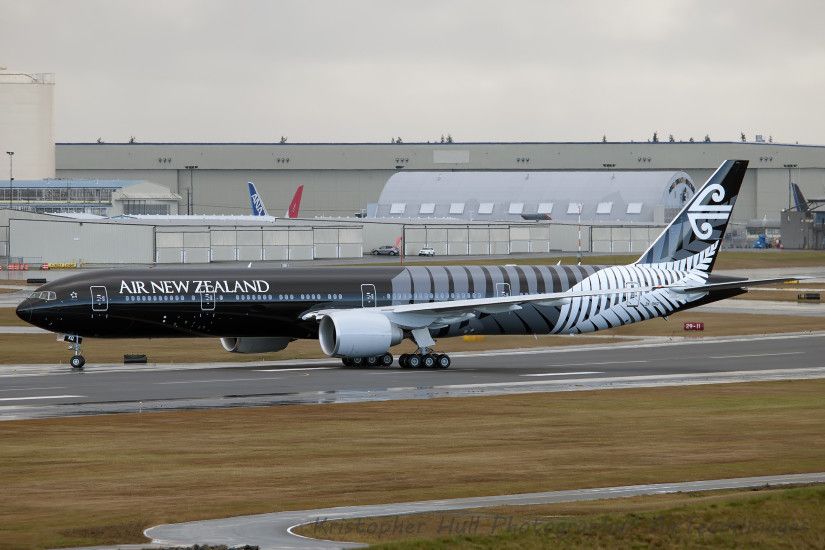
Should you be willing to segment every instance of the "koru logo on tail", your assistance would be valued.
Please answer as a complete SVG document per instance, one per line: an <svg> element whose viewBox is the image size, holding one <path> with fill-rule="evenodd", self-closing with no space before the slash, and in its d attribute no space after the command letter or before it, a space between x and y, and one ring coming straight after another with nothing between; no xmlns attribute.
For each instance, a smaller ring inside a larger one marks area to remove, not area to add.
<svg viewBox="0 0 825 550"><path fill-rule="evenodd" d="M694 234L698 239L707 240L711 237L713 230L713 226L707 220L728 220L732 209L732 205L725 205L719 204L725 199L725 190L721 184L712 184L704 188L698 195L689 208L687 214L689 222ZM697 220L705 220L701 224L697 225ZM712 204L703 204L707 200Z"/></svg>

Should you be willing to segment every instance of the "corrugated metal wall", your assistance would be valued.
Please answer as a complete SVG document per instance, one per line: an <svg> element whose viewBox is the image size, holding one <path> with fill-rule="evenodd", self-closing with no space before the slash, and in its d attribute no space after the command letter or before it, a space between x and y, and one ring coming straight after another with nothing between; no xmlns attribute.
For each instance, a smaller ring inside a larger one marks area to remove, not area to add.
<svg viewBox="0 0 825 550"><path fill-rule="evenodd" d="M153 227L149 226L69 221L52 221L17 219L11 219L9 227L10 256L26 258L29 262L68 262L99 263L149 263L153 262L154 238Z"/></svg>

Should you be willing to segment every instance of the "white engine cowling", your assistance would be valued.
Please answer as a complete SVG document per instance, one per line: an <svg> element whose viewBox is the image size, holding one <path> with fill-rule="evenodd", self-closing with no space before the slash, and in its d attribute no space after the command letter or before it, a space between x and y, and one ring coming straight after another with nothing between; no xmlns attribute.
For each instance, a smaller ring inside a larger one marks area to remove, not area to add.
<svg viewBox="0 0 825 550"><path fill-rule="evenodd" d="M220 339L221 345L226 351L234 353L262 353L279 351L285 349L293 339L282 337L225 337Z"/></svg>
<svg viewBox="0 0 825 550"><path fill-rule="evenodd" d="M345 310L330 313L321 320L319 328L319 339L321 347L324 353L330 356L341 357L365 357L382 355L388 351L391 346L400 343L403 339L403 331L392 323L383 314L357 310Z"/></svg>

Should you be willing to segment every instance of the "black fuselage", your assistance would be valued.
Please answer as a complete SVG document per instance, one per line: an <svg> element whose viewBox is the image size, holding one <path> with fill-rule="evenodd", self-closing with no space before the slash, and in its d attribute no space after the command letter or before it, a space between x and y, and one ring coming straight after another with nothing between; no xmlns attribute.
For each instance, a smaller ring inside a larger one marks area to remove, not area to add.
<svg viewBox="0 0 825 550"><path fill-rule="evenodd" d="M50 331L92 337L124 337L281 336L293 338L316 338L318 329L316 321L301 321L302 315L312 310L332 308L353 308L564 291L601 268L592 266L496 266L400 267L246 268L231 267L114 269L83 272L46 284L18 307L18 315L28 322ZM558 317L558 308L530 308L516 315L490 316L476 322L475 333L549 333Z"/></svg>

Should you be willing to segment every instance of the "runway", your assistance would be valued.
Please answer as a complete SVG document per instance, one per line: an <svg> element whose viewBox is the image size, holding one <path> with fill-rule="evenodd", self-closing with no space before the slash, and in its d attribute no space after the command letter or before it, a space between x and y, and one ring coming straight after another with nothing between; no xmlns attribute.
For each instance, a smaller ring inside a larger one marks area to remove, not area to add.
<svg viewBox="0 0 825 550"><path fill-rule="evenodd" d="M634 496L718 490L726 489L813 483L825 483L825 473L772 476L711 480L546 492L378 505L343 507L313 510L281 512L157 526L147 529L144 534L156 544L167 546L180 546L196 544L257 545L262 549L328 549L362 547L367 545L320 540L324 535L335 536L327 522L342 519L371 518L379 516L400 515L429 512L443 512L486 507L546 504L622 498ZM312 539L293 534L292 528L305 524L315 524L319 539ZM512 518L517 526L519 518ZM376 527L375 522L366 521ZM500 530L505 531L504 522Z"/></svg>
<svg viewBox="0 0 825 550"><path fill-rule="evenodd" d="M449 370L351 369L341 367L337 360L314 360L255 363L175 365L89 365L84 372L74 372L66 366L23 366L2 368L0 378L0 419L6 420L115 413L291 404L321 404L389 400L645 387L787 379L825 378L825 332L784 335L687 339L649 338L629 343L495 351L453 354L453 365Z"/></svg>

